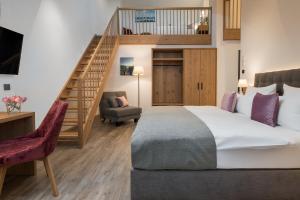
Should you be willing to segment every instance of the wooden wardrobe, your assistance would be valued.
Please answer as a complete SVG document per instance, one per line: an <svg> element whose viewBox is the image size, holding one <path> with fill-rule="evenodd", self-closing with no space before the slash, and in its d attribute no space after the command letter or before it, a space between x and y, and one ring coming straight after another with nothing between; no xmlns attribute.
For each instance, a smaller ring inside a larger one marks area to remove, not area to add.
<svg viewBox="0 0 300 200"><path fill-rule="evenodd" d="M152 106L196 105L194 106L205 105L216 105L216 81L217 59L217 49L213 49L153 49L152 54L153 52L152 60L153 64L152 83L153 87L152 102Z"/></svg>
<svg viewBox="0 0 300 200"><path fill-rule="evenodd" d="M217 49L184 49L184 56L183 79L183 89L184 105L193 105L197 106L199 105L203 106L207 105L216 106L216 83L217 61Z"/></svg>

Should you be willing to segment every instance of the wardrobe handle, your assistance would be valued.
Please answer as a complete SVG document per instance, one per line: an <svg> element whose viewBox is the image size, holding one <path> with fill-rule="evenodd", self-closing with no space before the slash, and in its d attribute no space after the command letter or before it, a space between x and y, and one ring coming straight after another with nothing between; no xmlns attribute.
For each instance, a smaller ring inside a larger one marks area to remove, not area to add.
<svg viewBox="0 0 300 200"><path fill-rule="evenodd" d="M201 90L203 90L203 83L201 81Z"/></svg>
<svg viewBox="0 0 300 200"><path fill-rule="evenodd" d="M200 83L198 81L197 85L197 89L200 90Z"/></svg>

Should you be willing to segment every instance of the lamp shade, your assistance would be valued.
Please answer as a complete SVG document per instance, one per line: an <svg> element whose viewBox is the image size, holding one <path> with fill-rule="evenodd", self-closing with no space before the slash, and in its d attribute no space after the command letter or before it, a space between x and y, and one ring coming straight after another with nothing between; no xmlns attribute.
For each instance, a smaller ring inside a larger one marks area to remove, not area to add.
<svg viewBox="0 0 300 200"><path fill-rule="evenodd" d="M135 68L134 66L133 75L135 76L140 75L144 75L144 68L141 66L136 66Z"/></svg>
<svg viewBox="0 0 300 200"><path fill-rule="evenodd" d="M247 80L245 79L240 79L238 83L238 87L241 88L247 88L249 86Z"/></svg>

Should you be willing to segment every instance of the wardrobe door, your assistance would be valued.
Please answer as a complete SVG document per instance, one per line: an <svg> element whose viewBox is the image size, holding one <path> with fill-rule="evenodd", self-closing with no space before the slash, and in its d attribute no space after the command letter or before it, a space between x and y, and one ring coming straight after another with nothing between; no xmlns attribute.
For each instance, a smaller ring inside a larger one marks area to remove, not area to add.
<svg viewBox="0 0 300 200"><path fill-rule="evenodd" d="M183 75L184 79L183 83L184 87L184 105L199 105L200 103L200 95L199 91L200 87L199 83L200 73L200 67L201 63L200 54L200 50L198 49L185 49L184 52L184 73Z"/></svg>
<svg viewBox="0 0 300 200"><path fill-rule="evenodd" d="M211 106L215 106L216 104L216 80L217 60L217 50L215 49L202 49L200 53L201 60L200 75L200 105L204 106L208 105Z"/></svg>

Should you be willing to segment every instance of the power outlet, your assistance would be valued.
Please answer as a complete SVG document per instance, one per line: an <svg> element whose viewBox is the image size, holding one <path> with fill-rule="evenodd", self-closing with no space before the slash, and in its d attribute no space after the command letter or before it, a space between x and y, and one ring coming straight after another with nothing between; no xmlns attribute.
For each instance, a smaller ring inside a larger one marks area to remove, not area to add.
<svg viewBox="0 0 300 200"><path fill-rule="evenodd" d="M5 84L3 85L4 91L10 91L11 89L11 85L9 84Z"/></svg>

